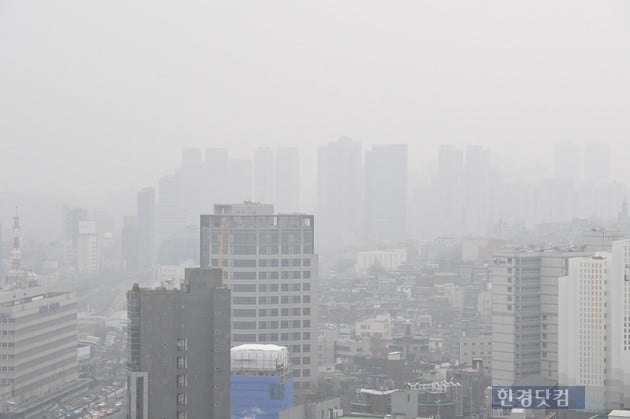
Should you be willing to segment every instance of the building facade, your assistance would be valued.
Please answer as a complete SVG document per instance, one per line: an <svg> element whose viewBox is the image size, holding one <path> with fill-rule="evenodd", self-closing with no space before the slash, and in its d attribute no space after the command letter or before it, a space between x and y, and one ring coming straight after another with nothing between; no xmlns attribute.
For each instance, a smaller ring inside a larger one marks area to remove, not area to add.
<svg viewBox="0 0 630 419"><path fill-rule="evenodd" d="M235 344L254 343L270 343L288 347L296 386L308 386L317 378L317 367L315 350L317 334L317 314L318 260L314 250L314 216L301 214L284 214L274 215L273 206L250 203L234 205L215 205L214 215L201 215L201 267L223 266L225 283L232 291L232 340Z"/></svg>
<svg viewBox="0 0 630 419"><path fill-rule="evenodd" d="M226 419L230 417L230 291L221 285L221 271L214 269L188 268L185 272L185 279L179 289L158 288L154 289L140 289L136 284L128 294L128 315L129 319L128 340L128 417L132 419L144 419L160 417L183 419L205 418Z"/></svg>
<svg viewBox="0 0 630 419"><path fill-rule="evenodd" d="M608 362L612 349L609 345L608 311L609 307L607 294L609 254L605 253L589 257L574 258L569 261L568 276L559 279L559 322L558 369L559 383L563 385L585 386L585 409L591 412L602 411L610 406L607 402L606 385L609 371Z"/></svg>
<svg viewBox="0 0 630 419"><path fill-rule="evenodd" d="M78 340L77 317L77 299L73 293L49 292L42 286L34 286L0 291L0 327L2 336L0 350L0 408L4 413L13 409L19 410L23 404L31 402L46 393L53 394L78 381L78 367L77 350Z"/></svg>
<svg viewBox="0 0 630 419"><path fill-rule="evenodd" d="M555 382L558 378L558 279L568 274L568 260L573 257L587 256L589 254L576 252L515 250L501 252L496 256L491 270L492 282L492 385L512 385L525 377L538 375Z"/></svg>

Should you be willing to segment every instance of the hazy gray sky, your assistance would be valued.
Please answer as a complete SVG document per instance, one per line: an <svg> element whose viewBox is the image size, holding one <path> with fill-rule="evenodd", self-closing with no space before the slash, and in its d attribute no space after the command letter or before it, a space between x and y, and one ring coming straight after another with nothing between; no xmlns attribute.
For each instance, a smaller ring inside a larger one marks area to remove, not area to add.
<svg viewBox="0 0 630 419"><path fill-rule="evenodd" d="M0 191L44 192L94 196L94 190L133 189L156 183L158 177L178 164L181 146L228 146L236 155L249 156L257 144L301 146L305 169L315 164L315 146L345 134L365 143L410 143L411 167L434 166L439 143L486 144L507 173L523 175L531 163L537 176L551 163L551 141L606 141L613 149L613 175L630 182L630 170L625 163L630 150L630 2L622 1L280 1L55 1L2 0L0 8Z"/></svg>

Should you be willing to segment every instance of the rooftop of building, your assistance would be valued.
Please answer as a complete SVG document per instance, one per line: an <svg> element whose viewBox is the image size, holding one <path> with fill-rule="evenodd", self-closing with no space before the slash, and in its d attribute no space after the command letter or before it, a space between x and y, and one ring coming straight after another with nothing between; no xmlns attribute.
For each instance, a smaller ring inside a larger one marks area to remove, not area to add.
<svg viewBox="0 0 630 419"><path fill-rule="evenodd" d="M0 305L6 307L15 306L49 298L52 298L57 296L70 294L69 292L47 291L45 287L40 285L23 288L4 289L0 290Z"/></svg>
<svg viewBox="0 0 630 419"><path fill-rule="evenodd" d="M612 410L608 415L608 417L630 417L630 410Z"/></svg>

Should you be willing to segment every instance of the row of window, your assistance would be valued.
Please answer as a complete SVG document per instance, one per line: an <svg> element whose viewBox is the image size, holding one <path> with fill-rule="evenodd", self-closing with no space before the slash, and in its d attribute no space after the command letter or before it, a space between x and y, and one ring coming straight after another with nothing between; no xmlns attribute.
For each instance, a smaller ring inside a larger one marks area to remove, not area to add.
<svg viewBox="0 0 630 419"><path fill-rule="evenodd" d="M311 279L311 271L309 270L301 271L297 270L295 271L284 271L280 272L276 271L262 272L256 272L252 271L248 272L240 271L230 272L226 272L228 278L234 280L257 280L255 279L264 280L291 279Z"/></svg>
<svg viewBox="0 0 630 419"><path fill-rule="evenodd" d="M284 292L293 291L311 291L311 283L294 283L292 284L284 283L282 284L235 284L231 286L232 292L276 292L280 291Z"/></svg>
<svg viewBox="0 0 630 419"><path fill-rule="evenodd" d="M232 335L233 342L238 343L268 342L291 341L310 340L310 332L282 332L283 333L255 334L251 334L237 333Z"/></svg>
<svg viewBox="0 0 630 419"><path fill-rule="evenodd" d="M302 357L296 356L298 357L291 357L290 361L293 366L302 364L306 365L310 364L310 357Z"/></svg>
<svg viewBox="0 0 630 419"><path fill-rule="evenodd" d="M232 259L227 261L227 266L236 267L252 268L259 267L303 267L311 267L311 258L273 259Z"/></svg>
<svg viewBox="0 0 630 419"><path fill-rule="evenodd" d="M310 307L293 307L291 308L283 308L279 309L275 308L271 309L258 309L258 317L275 317L302 316L300 315L308 316L311 314ZM232 316L236 318L251 317L256 317L256 309L238 309L236 308L232 310Z"/></svg>
<svg viewBox="0 0 630 419"><path fill-rule="evenodd" d="M306 377L310 377L310 371L309 369L305 369L301 370L301 375L299 369L295 369L291 371L294 377L301 377L299 376Z"/></svg>
<svg viewBox="0 0 630 419"><path fill-rule="evenodd" d="M288 329L290 328L297 329L304 328L302 329L310 328L311 324L310 320L274 320L270 321L234 321L232 326L234 330L245 330L268 329Z"/></svg>
<svg viewBox="0 0 630 419"><path fill-rule="evenodd" d="M314 249L311 243L307 242L302 245L298 244L292 244L292 245L284 243L280 246L277 244L264 244L256 245L255 238L253 241L249 240L228 244L227 254L234 255L251 256L260 255L297 255L312 254ZM211 248L212 254L218 254L220 250L220 246L217 244L212 244Z"/></svg>
<svg viewBox="0 0 630 419"><path fill-rule="evenodd" d="M258 300L258 304L299 304L303 303L306 304L310 304L311 300L311 295L293 295L291 296L259 296L258 298L254 296L249 297L247 296L234 296L232 300L233 305L255 305Z"/></svg>

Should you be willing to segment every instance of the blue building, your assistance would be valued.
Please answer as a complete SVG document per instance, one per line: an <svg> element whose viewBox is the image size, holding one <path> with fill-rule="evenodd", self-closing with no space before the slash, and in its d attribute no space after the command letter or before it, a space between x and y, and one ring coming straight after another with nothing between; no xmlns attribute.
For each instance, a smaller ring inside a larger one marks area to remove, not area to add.
<svg viewBox="0 0 630 419"><path fill-rule="evenodd" d="M289 369L287 348L280 346L272 345L248 344L235 347L231 349L232 362L231 389L231 419L245 418L252 419L278 419L280 411L293 405L293 378Z"/></svg>

